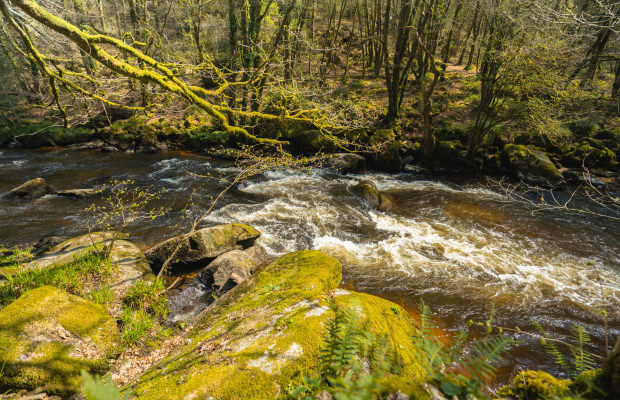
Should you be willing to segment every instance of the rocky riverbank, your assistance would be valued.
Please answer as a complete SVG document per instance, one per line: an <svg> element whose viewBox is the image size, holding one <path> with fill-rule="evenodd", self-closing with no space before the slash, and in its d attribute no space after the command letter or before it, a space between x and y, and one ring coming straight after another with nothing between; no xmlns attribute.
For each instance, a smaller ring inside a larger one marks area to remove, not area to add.
<svg viewBox="0 0 620 400"><path fill-rule="evenodd" d="M251 243L261 234L251 227L240 225L224 225L199 230L186 240L199 245L184 247L178 238L161 243L144 255L127 240L116 240L110 253L110 261L114 267L109 284L114 297L106 304L96 304L88 279L77 283L82 290L70 290L77 295L55 287L53 282L40 281L41 286L26 291L0 311L0 361L4 367L0 380L0 390L32 390L45 385L48 393L68 397L80 390L80 370L102 373L111 372L121 382L130 382L126 389L139 398L187 398L190 394L225 399L275 398L302 377L319 372L319 354L325 321L333 317L335 309L329 304L360 309L364 327L378 335L388 335L396 352L394 382L402 382L402 387L411 387L422 375L408 339L415 331L415 323L400 306L377 297L338 289L342 273L339 261L318 251L302 251L286 255L268 264L259 256L248 263L247 251L257 247ZM211 305L203 304L199 313L183 319L183 330L176 324L167 335L152 338L139 352L124 346L122 339L124 326L116 322L133 286L155 279L147 260L157 267L158 257L169 251L177 241L181 247L173 267L187 267L186 261L190 259L194 269L202 262L201 280L214 281L213 292L220 298ZM95 247L103 248L111 242L111 235L95 233L64 241L25 264L0 267L1 276L14 278L33 270L54 272L84 256ZM16 281L3 278L0 288L12 285ZM262 265L259 272L253 274L258 264Z"/></svg>
<svg viewBox="0 0 620 400"><path fill-rule="evenodd" d="M300 126L274 122L256 126L255 133L290 142L286 149L297 155L325 154L321 164L344 173L372 170L395 172L424 168L430 172L442 174L461 173L500 176L504 175L534 185L549 187L565 187L588 183L599 188L609 183L617 184L620 171L617 155L620 151L620 130L606 129L587 121L579 121L567 125L565 138L552 139L542 136L519 135L508 137L497 137L472 154L468 154L466 132L450 126L440 127L436 133L437 141L430 161L423 157L421 139L395 129L358 129L339 133L338 136L361 149L354 153L338 153L339 149L331 138L312 126ZM27 125L17 131L1 130L0 135L0 146L28 149L55 146L68 146L76 151L93 150L108 152L156 152L168 150L187 150L225 159L235 159L244 155L238 149L245 141L226 134L191 118L178 122L132 117L97 128L79 127L67 129L51 127L45 124ZM590 172L584 177L584 167Z"/></svg>

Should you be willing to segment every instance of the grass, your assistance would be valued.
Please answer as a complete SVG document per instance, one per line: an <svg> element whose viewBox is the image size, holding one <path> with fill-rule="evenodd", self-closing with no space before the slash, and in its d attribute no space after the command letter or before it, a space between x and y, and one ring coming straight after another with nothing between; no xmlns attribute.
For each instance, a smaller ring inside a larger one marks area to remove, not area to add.
<svg viewBox="0 0 620 400"><path fill-rule="evenodd" d="M122 328L121 339L126 346L131 346L139 342L150 334L157 327L161 328L159 322L165 320L169 312L169 304L167 296L163 295L165 291L165 285L163 280L157 280L153 282L140 281L133 287L128 292L123 300L123 308L120 319L121 327Z"/></svg>
<svg viewBox="0 0 620 400"><path fill-rule="evenodd" d="M29 290L48 285L54 286L67 291L67 292L85 297L97 298L102 301L109 299L111 291L107 293L105 287L115 272L114 265L101 254L92 250L88 251L74 258L72 262L59 266L47 268L20 271L19 262L9 266L9 270L17 270L15 274L5 274L0 277L4 282L0 283L0 307L4 307Z"/></svg>

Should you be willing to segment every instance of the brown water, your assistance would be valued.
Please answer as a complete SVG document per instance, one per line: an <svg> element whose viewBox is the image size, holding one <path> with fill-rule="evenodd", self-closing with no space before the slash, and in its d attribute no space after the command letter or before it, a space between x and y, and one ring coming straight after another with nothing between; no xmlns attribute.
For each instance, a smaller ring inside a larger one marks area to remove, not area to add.
<svg viewBox="0 0 620 400"><path fill-rule="evenodd" d="M603 354L604 332L602 320L598 312L604 309L608 312L611 342L620 332L620 224L604 219L548 212L532 214L522 206L474 184L441 182L410 174L392 175L372 174L363 177L374 179L381 190L393 196L395 206L388 214L365 208L350 190L356 178L318 170L310 174L274 172L245 183L228 194L204 224L238 222L251 224L263 232L260 242L274 256L301 249L320 249L338 258L343 264L344 280L343 285L390 299L414 312L422 299L431 306L442 329L449 331L463 327L468 320L484 321L494 303L499 325L533 330L533 321L538 322L557 338L567 338L572 324L581 323L593 337L592 351ZM190 191L196 190L196 208L205 207L221 187L216 179L197 178L186 171L202 174L234 173L234 168L204 157L180 153L138 154L55 151L33 152L2 150L0 154L0 194L29 179L42 176L57 189L95 186L113 179L134 179L140 185L168 189L159 202L173 208L165 217L131 229L132 239L144 248L174 234ZM28 244L48 234L75 235L85 231L83 210L91 200L76 200L47 196L33 202L0 200L0 243L7 245ZM557 372L537 341L523 336L523 342L513 349L501 369L498 382L505 382L515 371L525 368L543 368Z"/></svg>

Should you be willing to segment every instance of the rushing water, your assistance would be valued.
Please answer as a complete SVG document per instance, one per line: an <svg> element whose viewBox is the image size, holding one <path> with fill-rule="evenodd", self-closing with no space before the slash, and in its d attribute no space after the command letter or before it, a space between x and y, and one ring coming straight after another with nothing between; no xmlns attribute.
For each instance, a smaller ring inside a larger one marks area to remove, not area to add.
<svg viewBox="0 0 620 400"><path fill-rule="evenodd" d="M410 174L391 175L371 174L361 177L373 179L381 190L394 198L394 208L386 213L366 208L350 190L360 176L340 175L321 170L308 174L293 172L273 172L241 184L228 194L204 223L209 224L239 222L253 225L264 234L258 241L274 256L301 249L319 249L339 259L343 263L344 286L388 298L413 311L422 299L431 306L442 328L449 331L464 326L468 320L485 321L493 303L499 325L534 330L533 321L540 322L553 336L567 338L573 323L582 324L594 338L592 349L602 353L605 334L600 310L608 311L611 342L620 331L620 224L604 219L548 212L533 214L521 205L474 184L441 182ZM174 233L190 193L194 191L195 208L205 208L222 187L216 176L234 173L235 168L201 156L178 153L138 154L55 151L33 152L2 150L0 157L0 195L30 178L43 177L57 189L92 187L114 179L134 179L138 185L167 189L159 202L173 209L163 218L132 228L132 239L144 249ZM71 199L47 196L32 202L0 200L0 243L7 245L29 244L48 234L75 235L85 231L83 210L93 199ZM537 340L522 336L523 342L513 350L501 369L500 380L506 380L515 370L529 367L554 369ZM214 176L208 179L187 172Z"/></svg>

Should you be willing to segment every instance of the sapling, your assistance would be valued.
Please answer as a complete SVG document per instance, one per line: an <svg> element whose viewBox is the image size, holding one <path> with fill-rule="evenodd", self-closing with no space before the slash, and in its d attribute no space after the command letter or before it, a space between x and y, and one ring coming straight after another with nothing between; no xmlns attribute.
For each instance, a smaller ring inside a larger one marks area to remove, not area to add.
<svg viewBox="0 0 620 400"><path fill-rule="evenodd" d="M94 228L103 231L104 235L103 243L108 242L107 235L112 234L108 244L97 251L102 251L105 256L104 259L108 259L116 242L124 233L129 226L140 221L146 221L155 219L165 214L169 208L161 207L157 208L152 206L152 203L160 198L162 191L154 191L151 187L143 188L135 186L135 181L129 180L113 181L102 204L93 204L86 209L87 217L86 221L89 233L93 246L97 247L92 235Z"/></svg>

